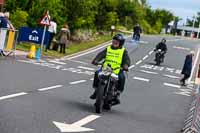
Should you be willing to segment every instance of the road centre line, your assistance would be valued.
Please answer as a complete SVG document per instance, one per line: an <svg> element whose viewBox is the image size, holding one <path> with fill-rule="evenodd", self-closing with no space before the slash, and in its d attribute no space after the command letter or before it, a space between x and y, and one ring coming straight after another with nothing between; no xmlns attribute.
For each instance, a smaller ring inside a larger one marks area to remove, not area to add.
<svg viewBox="0 0 200 133"><path fill-rule="evenodd" d="M0 100L2 100L16 97L28 94L29 93L23 92L19 93L18 93L5 96L0 97Z"/></svg>
<svg viewBox="0 0 200 133"><path fill-rule="evenodd" d="M151 55L154 51L153 50L149 52L149 55Z"/></svg>
<svg viewBox="0 0 200 133"><path fill-rule="evenodd" d="M168 83L164 83L165 87L166 86L177 88L181 88L181 86L179 85L172 84Z"/></svg>
<svg viewBox="0 0 200 133"><path fill-rule="evenodd" d="M135 65L132 65L128 68L131 69L135 67Z"/></svg>
<svg viewBox="0 0 200 133"><path fill-rule="evenodd" d="M94 71L96 69L87 67L82 66L78 66L78 68L84 69L87 70Z"/></svg>
<svg viewBox="0 0 200 133"><path fill-rule="evenodd" d="M146 60L144 59L148 58L148 56L147 54L144 58L143 56L143 60Z"/></svg>
<svg viewBox="0 0 200 133"><path fill-rule="evenodd" d="M143 78L139 77L133 77L133 79L142 81L149 82L151 80Z"/></svg>
<svg viewBox="0 0 200 133"><path fill-rule="evenodd" d="M143 60L138 60L140 61L136 62L136 66L137 65L143 62L141 61Z"/></svg>
<svg viewBox="0 0 200 133"><path fill-rule="evenodd" d="M72 82L68 83L72 85L82 83L87 81L85 80L81 80Z"/></svg>
<svg viewBox="0 0 200 133"><path fill-rule="evenodd" d="M56 86L47 87L39 89L37 90L40 91L44 91L53 89L63 87L63 85L54 85Z"/></svg>
<svg viewBox="0 0 200 133"><path fill-rule="evenodd" d="M142 72L150 74L159 74L156 72L148 71L144 70L139 70Z"/></svg>

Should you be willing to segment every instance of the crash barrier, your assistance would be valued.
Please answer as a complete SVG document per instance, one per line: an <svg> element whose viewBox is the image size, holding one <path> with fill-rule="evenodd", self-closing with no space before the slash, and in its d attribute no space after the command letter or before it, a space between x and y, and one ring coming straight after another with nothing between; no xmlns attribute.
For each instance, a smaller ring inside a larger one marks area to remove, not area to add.
<svg viewBox="0 0 200 133"><path fill-rule="evenodd" d="M181 132L186 133L199 133L200 131L200 96L198 95L199 96L195 96L193 99L192 103L191 103L189 112L184 122L184 126L181 130Z"/></svg>
<svg viewBox="0 0 200 133"><path fill-rule="evenodd" d="M8 56L12 54L15 56L16 45L17 41L18 34L18 30L10 30L6 28L0 28L0 50L3 51L6 56ZM0 52L1 55L4 55L2 54L4 53Z"/></svg>

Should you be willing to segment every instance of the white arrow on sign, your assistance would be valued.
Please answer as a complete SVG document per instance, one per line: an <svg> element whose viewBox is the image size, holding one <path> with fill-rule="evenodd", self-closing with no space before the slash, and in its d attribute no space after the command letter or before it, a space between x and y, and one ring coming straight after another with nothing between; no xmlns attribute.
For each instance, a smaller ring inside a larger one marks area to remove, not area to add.
<svg viewBox="0 0 200 133"><path fill-rule="evenodd" d="M78 121L71 124L67 124L54 121L53 122L57 127L58 128L59 128L61 132L83 132L90 131L94 131L94 129L87 128L83 127L82 126L100 117L101 116L94 115L90 115Z"/></svg>

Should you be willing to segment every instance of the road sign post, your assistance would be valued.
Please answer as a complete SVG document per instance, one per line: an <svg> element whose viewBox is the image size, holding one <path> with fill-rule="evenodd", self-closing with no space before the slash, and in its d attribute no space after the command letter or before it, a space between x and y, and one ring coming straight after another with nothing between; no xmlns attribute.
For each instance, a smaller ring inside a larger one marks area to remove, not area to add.
<svg viewBox="0 0 200 133"><path fill-rule="evenodd" d="M44 26L43 34L42 36L41 49L41 53L42 51L44 42L46 29L47 28L45 27L50 25L50 21L49 14L47 11L44 16L42 18L39 23L40 25Z"/></svg>

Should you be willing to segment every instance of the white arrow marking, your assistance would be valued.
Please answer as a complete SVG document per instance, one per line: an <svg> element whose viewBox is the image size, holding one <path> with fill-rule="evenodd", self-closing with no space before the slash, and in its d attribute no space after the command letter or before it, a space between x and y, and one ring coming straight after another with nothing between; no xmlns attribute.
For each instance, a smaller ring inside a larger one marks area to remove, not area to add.
<svg viewBox="0 0 200 133"><path fill-rule="evenodd" d="M90 122L95 120L96 119L100 117L101 116L94 115L90 115L76 122L71 124L67 124L54 121L53 122L57 127L58 128L59 128L61 132L83 132L90 131L94 131L94 129L87 128L83 127L82 126Z"/></svg>

